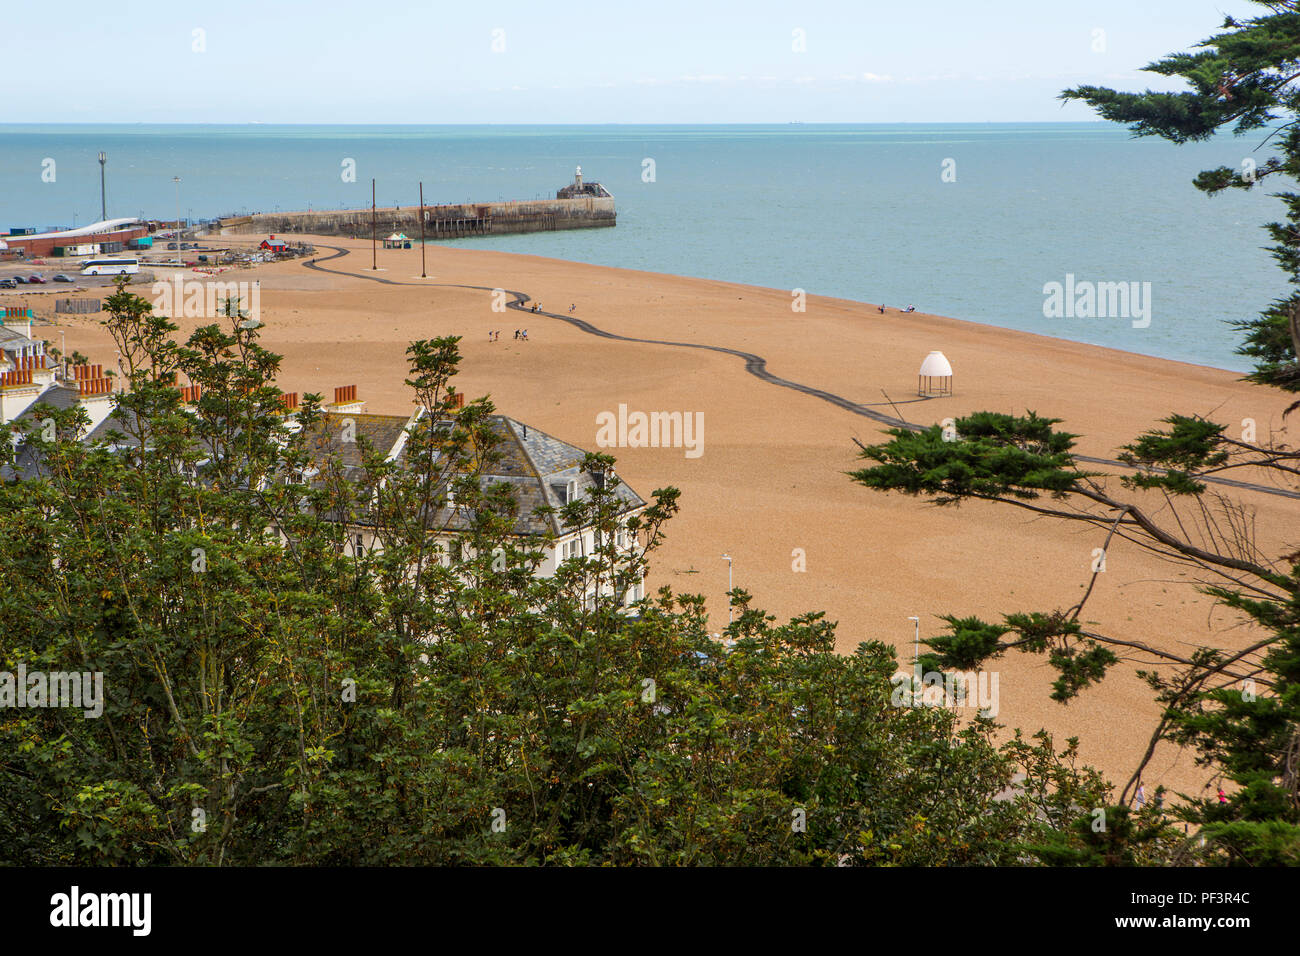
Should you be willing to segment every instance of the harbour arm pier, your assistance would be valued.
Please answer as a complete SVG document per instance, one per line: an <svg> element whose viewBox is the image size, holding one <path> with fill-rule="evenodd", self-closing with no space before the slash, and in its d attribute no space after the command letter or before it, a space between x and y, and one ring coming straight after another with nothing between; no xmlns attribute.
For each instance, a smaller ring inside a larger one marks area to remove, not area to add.
<svg viewBox="0 0 1300 956"><path fill-rule="evenodd" d="M615 198L599 182L584 182L579 166L573 183L558 190L555 199L431 205L423 206L423 234L429 240L616 226ZM222 235L255 234L303 234L327 236L369 237L373 230L381 234L405 233L413 238L421 234L420 205L410 207L265 213L221 219L219 230Z"/></svg>

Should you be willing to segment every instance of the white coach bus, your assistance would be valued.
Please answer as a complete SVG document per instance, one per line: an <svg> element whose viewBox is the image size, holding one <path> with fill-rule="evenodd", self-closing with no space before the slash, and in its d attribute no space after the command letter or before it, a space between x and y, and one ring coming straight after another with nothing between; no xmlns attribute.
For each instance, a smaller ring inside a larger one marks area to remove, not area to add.
<svg viewBox="0 0 1300 956"><path fill-rule="evenodd" d="M81 276L135 274L139 272L139 260L135 258L98 258L87 261L82 268Z"/></svg>

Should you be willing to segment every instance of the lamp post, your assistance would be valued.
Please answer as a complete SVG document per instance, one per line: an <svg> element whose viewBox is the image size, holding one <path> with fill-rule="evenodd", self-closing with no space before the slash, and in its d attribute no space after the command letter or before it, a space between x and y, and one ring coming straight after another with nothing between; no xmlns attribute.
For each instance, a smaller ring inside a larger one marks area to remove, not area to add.
<svg viewBox="0 0 1300 956"><path fill-rule="evenodd" d="M106 153L101 150L98 154L98 161L101 166L101 216L102 220L107 220L106 207L106 176L105 172L106 160Z"/></svg>
<svg viewBox="0 0 1300 956"><path fill-rule="evenodd" d="M721 555L722 559L726 560L728 564L728 618L730 624L733 618L733 614L732 601L730 593L732 589L732 559L729 554L725 553Z"/></svg>
<svg viewBox="0 0 1300 956"><path fill-rule="evenodd" d="M181 251L180 203L179 192L179 186L181 182L181 178L177 176L172 179L176 187L176 207L177 213L175 234L176 238L177 258L177 266L181 266L183 262Z"/></svg>
<svg viewBox="0 0 1300 956"><path fill-rule="evenodd" d="M420 211L419 216L421 240L422 278L427 278L426 257L424 207L422 181L419 185L420 205Z"/></svg>
<svg viewBox="0 0 1300 956"><path fill-rule="evenodd" d="M909 616L908 620L914 622L914 673L913 696L913 706L916 706L918 689L922 684L922 678L919 661L919 616Z"/></svg>

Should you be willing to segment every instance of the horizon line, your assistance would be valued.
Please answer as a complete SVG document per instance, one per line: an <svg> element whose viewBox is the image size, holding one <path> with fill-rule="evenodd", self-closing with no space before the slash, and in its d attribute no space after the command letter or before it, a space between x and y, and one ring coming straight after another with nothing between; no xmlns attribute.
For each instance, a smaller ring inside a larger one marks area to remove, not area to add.
<svg viewBox="0 0 1300 956"><path fill-rule="evenodd" d="M1123 124L1095 117L1090 120L1009 120L961 121L947 120L879 121L818 121L780 120L745 122L518 122L484 123L343 123L279 122L250 120L242 121L207 121L185 122L161 121L75 121L69 120L0 122L0 128L19 126L280 126L396 127L494 127L513 126L526 127L551 126L555 127L614 126L789 126L901 126L924 125L974 126L981 125L1097 125L1119 126Z"/></svg>

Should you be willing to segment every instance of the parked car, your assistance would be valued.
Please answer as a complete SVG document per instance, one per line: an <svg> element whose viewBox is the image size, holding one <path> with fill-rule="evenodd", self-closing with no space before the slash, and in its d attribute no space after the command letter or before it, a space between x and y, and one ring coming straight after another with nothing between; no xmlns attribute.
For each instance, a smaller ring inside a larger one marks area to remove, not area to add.
<svg viewBox="0 0 1300 956"><path fill-rule="evenodd" d="M75 281L73 278L65 274L60 273L53 276L51 281L58 283L74 283Z"/></svg>
<svg viewBox="0 0 1300 956"><path fill-rule="evenodd" d="M27 278L21 275L17 275L13 277L13 281L17 284L23 284L27 283Z"/></svg>
<svg viewBox="0 0 1300 956"><path fill-rule="evenodd" d="M27 282L31 284L46 284L47 280L40 274L32 274L27 277Z"/></svg>
<svg viewBox="0 0 1300 956"><path fill-rule="evenodd" d="M12 278L4 278L0 280L0 288L17 288L17 282Z"/></svg>

